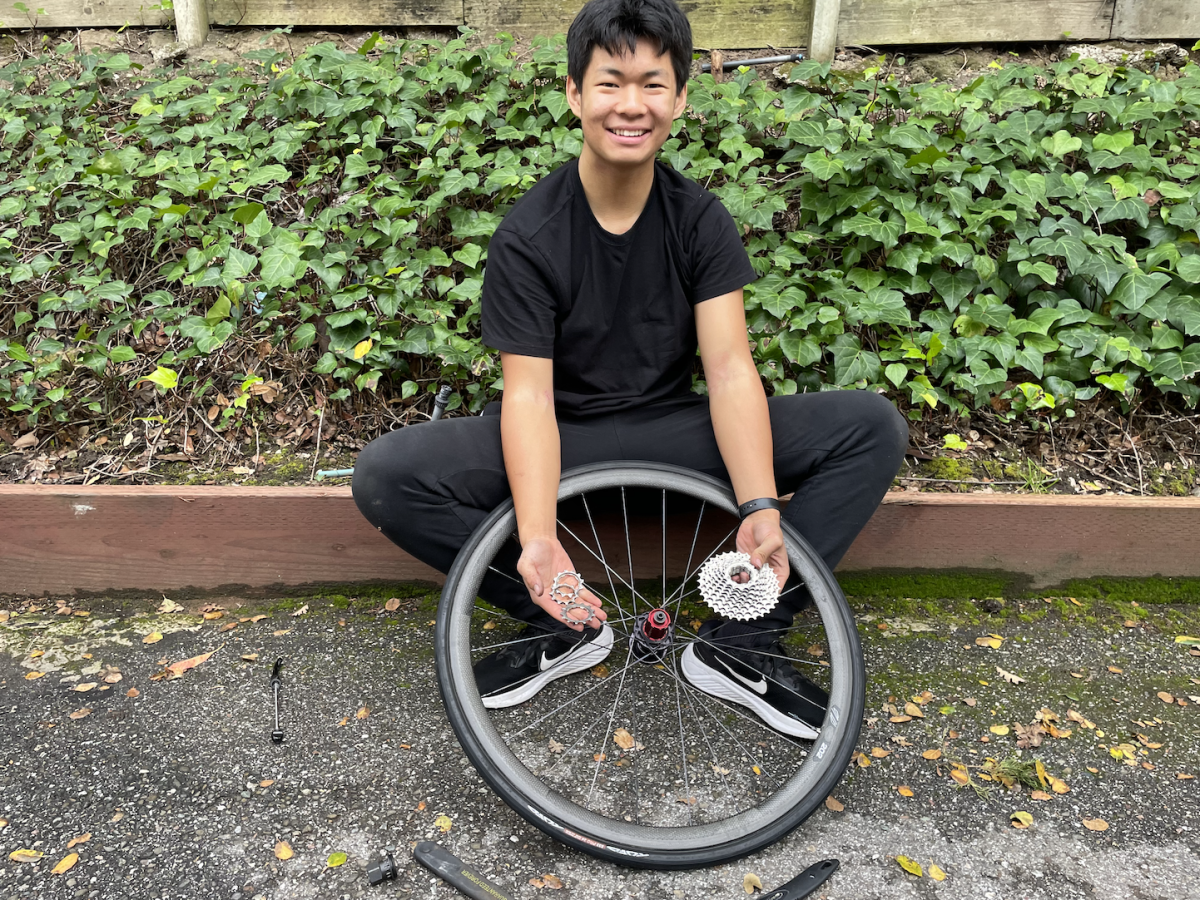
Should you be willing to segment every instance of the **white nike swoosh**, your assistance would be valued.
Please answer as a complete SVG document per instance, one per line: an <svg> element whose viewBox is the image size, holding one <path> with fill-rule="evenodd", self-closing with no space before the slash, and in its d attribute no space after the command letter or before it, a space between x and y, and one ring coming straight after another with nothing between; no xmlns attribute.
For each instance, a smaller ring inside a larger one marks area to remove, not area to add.
<svg viewBox="0 0 1200 900"><path fill-rule="evenodd" d="M766 678L764 677L759 681L753 681L744 677L730 667L725 661L718 658L718 660L731 676L750 689L761 695L765 695L768 687Z"/></svg>
<svg viewBox="0 0 1200 900"><path fill-rule="evenodd" d="M539 671L545 671L549 668L562 662L564 658L573 652L579 644L552 658L548 657L543 650L539 666Z"/></svg>

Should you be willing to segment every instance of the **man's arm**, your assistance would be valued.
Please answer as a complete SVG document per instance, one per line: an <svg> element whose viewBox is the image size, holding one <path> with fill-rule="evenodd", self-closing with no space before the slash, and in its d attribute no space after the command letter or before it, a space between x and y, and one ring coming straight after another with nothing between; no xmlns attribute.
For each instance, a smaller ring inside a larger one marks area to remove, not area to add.
<svg viewBox="0 0 1200 900"><path fill-rule="evenodd" d="M501 352L504 387L501 420L501 434L505 468L516 511L519 538L523 551L517 567L534 601L557 619L561 618L559 605L549 597L549 589L558 572L573 570L574 566L557 538L557 494L561 470L560 444L553 398L553 360ZM584 590L579 597L598 608L591 621L597 628L607 615L599 609L600 601ZM573 627L580 628L583 623L578 621Z"/></svg>
<svg viewBox="0 0 1200 900"><path fill-rule="evenodd" d="M743 290L738 290L698 303L695 308L698 342L710 400L710 413L719 450L731 480L738 504L764 497L776 497L771 429L766 397L750 351L745 318ZM768 509L751 514L739 530L737 544L739 551L750 553L755 567L769 561L783 585L789 570L777 511Z"/></svg>

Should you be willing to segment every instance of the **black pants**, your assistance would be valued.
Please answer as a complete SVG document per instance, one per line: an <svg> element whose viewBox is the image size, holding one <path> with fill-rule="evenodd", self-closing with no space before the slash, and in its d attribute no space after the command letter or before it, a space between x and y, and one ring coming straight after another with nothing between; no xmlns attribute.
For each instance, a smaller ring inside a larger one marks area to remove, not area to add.
<svg viewBox="0 0 1200 900"><path fill-rule="evenodd" d="M359 510L379 531L413 556L445 574L472 532L493 509L510 497L502 455L499 403L493 403L482 416L449 419L405 427L372 441L357 458L352 491ZM794 493L783 517L805 537L832 570L880 503L901 464L908 439L907 423L890 402L875 393L840 391L769 398L777 494ZM559 420L562 470L589 463L617 460L646 460L674 464L729 481L715 438L707 402L683 406L648 408L583 420ZM523 586L490 572L481 586L480 595L521 620L544 623L550 620L532 601ZM496 565L513 573L521 548L511 540ZM790 606L772 617L771 627L803 606L804 592L794 591Z"/></svg>

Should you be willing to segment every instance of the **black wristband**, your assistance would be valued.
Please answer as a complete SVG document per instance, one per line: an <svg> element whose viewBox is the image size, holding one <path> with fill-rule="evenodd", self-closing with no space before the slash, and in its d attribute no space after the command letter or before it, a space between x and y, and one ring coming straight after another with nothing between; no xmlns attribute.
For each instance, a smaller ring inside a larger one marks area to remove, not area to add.
<svg viewBox="0 0 1200 900"><path fill-rule="evenodd" d="M780 502L774 498L765 497L763 498L755 499L742 504L738 508L738 514L740 519L744 519L753 513L765 509L773 509L779 511L782 509Z"/></svg>

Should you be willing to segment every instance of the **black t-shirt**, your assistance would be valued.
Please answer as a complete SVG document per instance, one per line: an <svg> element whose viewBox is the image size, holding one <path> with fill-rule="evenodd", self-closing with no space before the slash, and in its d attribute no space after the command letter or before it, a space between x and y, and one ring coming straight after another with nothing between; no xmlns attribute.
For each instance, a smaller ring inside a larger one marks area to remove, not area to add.
<svg viewBox="0 0 1200 900"><path fill-rule="evenodd" d="M605 231L593 216L580 180L576 160L542 178L509 212L489 243L482 298L482 334L485 345L514 354L553 359L556 413L581 417L620 411L672 399L700 398L690 393L691 373L697 347L693 305L746 286L756 278L732 217L715 196L662 163L656 163L653 186L644 209L631 230L619 236Z"/></svg>

